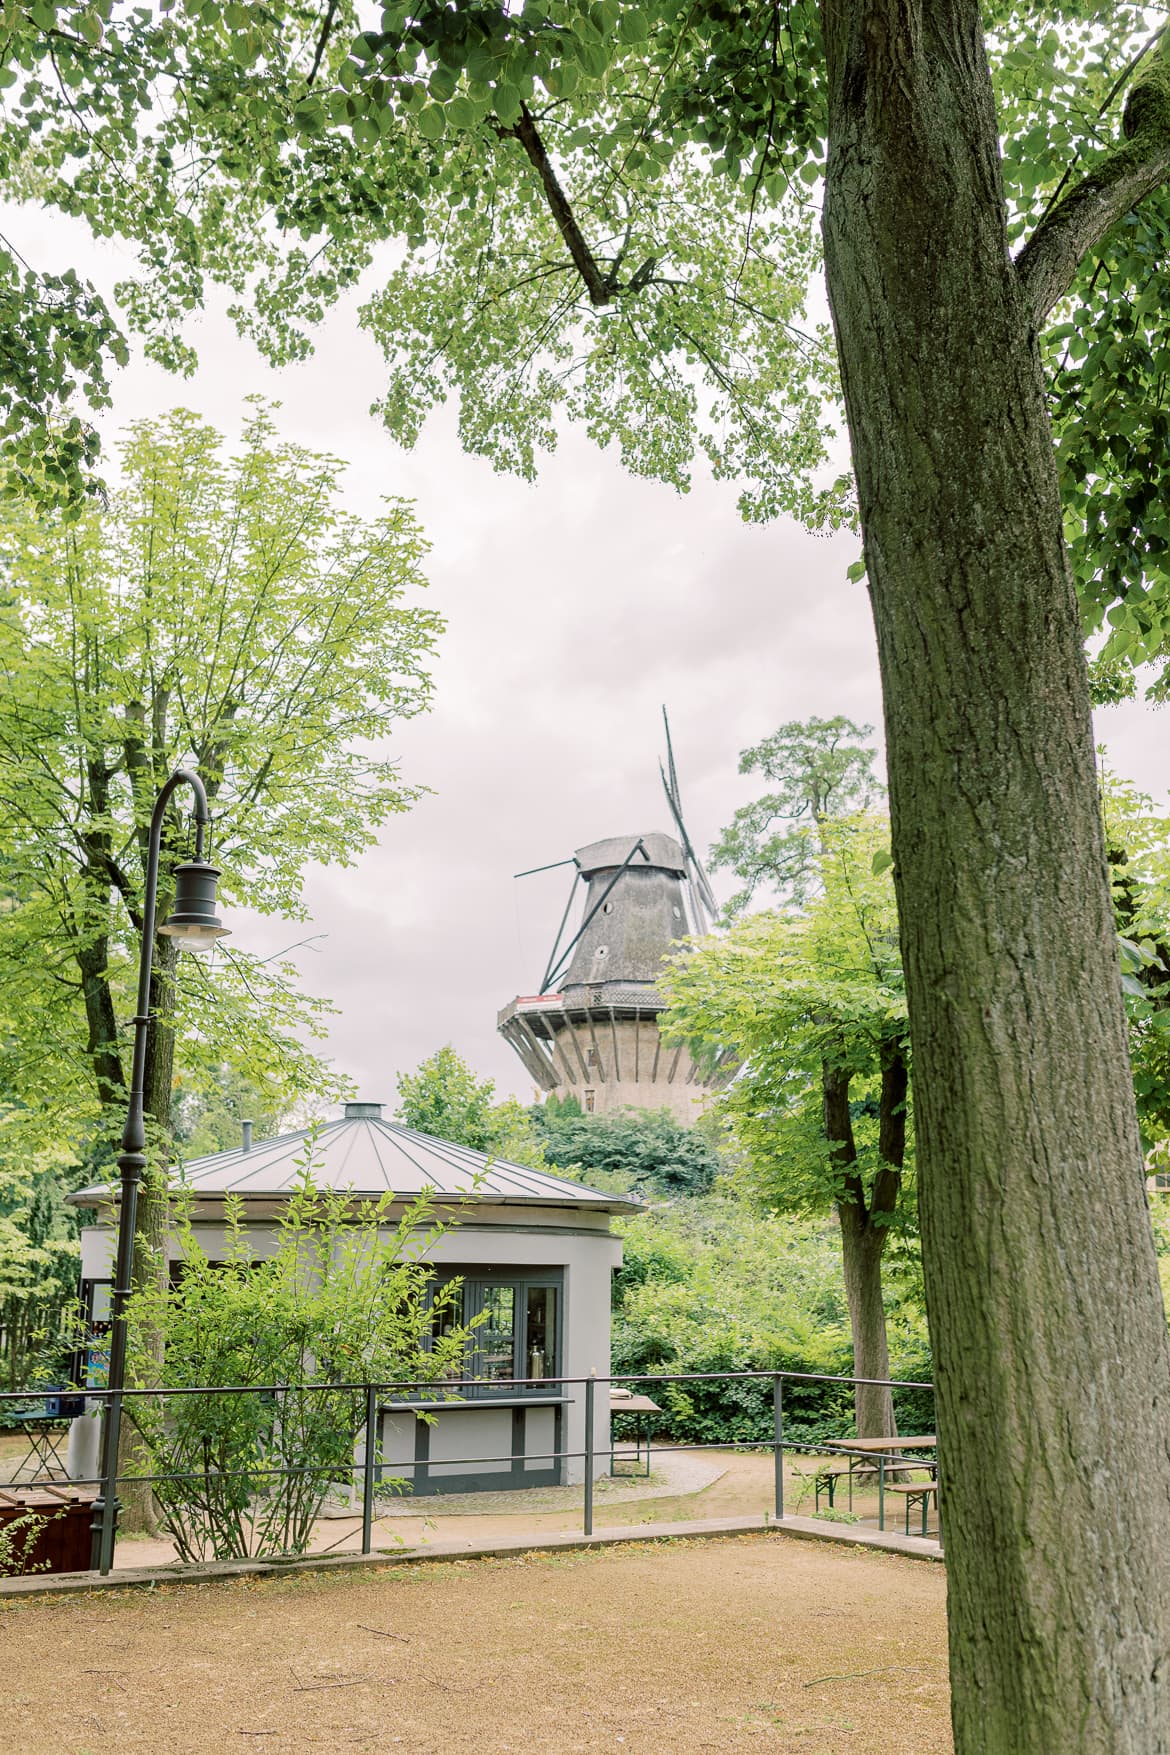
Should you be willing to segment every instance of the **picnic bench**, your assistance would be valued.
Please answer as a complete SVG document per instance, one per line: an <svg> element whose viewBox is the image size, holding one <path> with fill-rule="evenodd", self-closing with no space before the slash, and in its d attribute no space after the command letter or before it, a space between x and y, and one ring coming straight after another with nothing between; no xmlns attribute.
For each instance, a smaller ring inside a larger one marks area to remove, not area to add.
<svg viewBox="0 0 1170 1755"><path fill-rule="evenodd" d="M879 1476L879 1528L885 1528L885 1496L893 1494L904 1503L905 1533L909 1534L911 1510L916 1504L921 1510L922 1535L926 1536L928 1511L931 1500L937 1501L936 1465L933 1458L918 1458L904 1453L916 1450L935 1451L938 1438L932 1434L885 1439L843 1439L834 1447L836 1451L849 1453L845 1465L829 1463L819 1472L814 1481L815 1508L819 1510L819 1493L826 1490L830 1509L833 1505L837 1481L847 1477L849 1489L849 1506L851 1510L854 1478ZM890 1474L905 1469L929 1470L929 1479L914 1481L895 1481L888 1478Z"/></svg>

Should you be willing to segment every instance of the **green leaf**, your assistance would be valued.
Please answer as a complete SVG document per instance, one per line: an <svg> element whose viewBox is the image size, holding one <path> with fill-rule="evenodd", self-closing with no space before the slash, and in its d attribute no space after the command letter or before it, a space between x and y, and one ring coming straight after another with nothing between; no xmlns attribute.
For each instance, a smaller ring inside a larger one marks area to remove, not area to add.
<svg viewBox="0 0 1170 1755"><path fill-rule="evenodd" d="M444 111L439 105L431 104L422 109L415 118L419 131L427 140L436 141L442 137L445 131Z"/></svg>
<svg viewBox="0 0 1170 1755"><path fill-rule="evenodd" d="M477 107L469 98L463 95L457 95L450 100L446 107L446 119L449 126L457 131L464 131L473 128L480 119Z"/></svg>
<svg viewBox="0 0 1170 1755"><path fill-rule="evenodd" d="M495 112L500 122L506 126L514 125L520 118L522 103L521 94L515 86L508 83L502 83L495 86L493 100Z"/></svg>

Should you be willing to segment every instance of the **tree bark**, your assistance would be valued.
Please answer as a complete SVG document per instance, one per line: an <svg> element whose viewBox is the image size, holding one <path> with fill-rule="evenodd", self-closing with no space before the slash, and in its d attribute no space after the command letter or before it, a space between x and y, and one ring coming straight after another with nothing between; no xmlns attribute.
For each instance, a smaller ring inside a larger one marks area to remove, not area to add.
<svg viewBox="0 0 1170 1755"><path fill-rule="evenodd" d="M882 1289L881 1262L889 1226L877 1222L860 1176L856 1172L857 1154L849 1108L850 1073L826 1061L822 1069L822 1097L825 1132L833 1161L845 1177L847 1197L837 1202L837 1212L841 1229L843 1269L852 1336L854 1373L857 1377L882 1381L856 1384L854 1393L857 1434L863 1438L894 1438L897 1434L892 1395L886 1381L890 1377L887 1333Z"/></svg>
<svg viewBox="0 0 1170 1755"><path fill-rule="evenodd" d="M109 983L109 935L111 884L109 873L110 835L105 819L109 809L109 770L93 758L86 763L86 799L89 810L82 841L84 860L81 874L80 903L73 923L75 960L79 969L87 1027L87 1051L104 1117L124 1109L126 1090L114 1005Z"/></svg>
<svg viewBox="0 0 1170 1755"><path fill-rule="evenodd" d="M947 1537L953 1714L957 1755L1048 1755L1067 1750L1153 1755L1170 1750L1170 1352L1145 1198L1106 872L1080 625L1063 547L1058 487L1030 307L1008 256L994 109L976 0L823 0L831 110L824 233L884 687L893 841L913 1044L924 1271L938 1389L942 1508Z"/></svg>
<svg viewBox="0 0 1170 1755"><path fill-rule="evenodd" d="M896 1438L897 1430L892 1394L885 1382L890 1375L886 1322L882 1292L881 1263L885 1240L884 1232L867 1221L867 1216L850 1203L841 1203L838 1209L841 1228L845 1288L850 1317L855 1375L860 1378L881 1379L882 1383L858 1384L855 1389L857 1436L865 1438Z"/></svg>

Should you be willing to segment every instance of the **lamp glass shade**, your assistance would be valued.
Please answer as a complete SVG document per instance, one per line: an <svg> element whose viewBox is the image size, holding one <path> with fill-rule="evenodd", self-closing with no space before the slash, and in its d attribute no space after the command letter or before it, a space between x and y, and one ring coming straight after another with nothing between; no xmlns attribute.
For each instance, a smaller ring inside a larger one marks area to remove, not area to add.
<svg viewBox="0 0 1170 1755"><path fill-rule="evenodd" d="M220 874L219 869L199 859L183 863L175 868L175 900L170 916L158 929L159 933L173 939L180 947L194 951L207 950L229 932L216 915L216 883Z"/></svg>

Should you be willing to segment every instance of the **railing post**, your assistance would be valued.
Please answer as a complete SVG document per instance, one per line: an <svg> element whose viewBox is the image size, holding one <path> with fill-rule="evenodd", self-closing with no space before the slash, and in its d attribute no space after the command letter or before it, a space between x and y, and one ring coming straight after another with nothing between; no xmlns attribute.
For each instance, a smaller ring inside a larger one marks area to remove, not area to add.
<svg viewBox="0 0 1170 1755"><path fill-rule="evenodd" d="M101 1576L107 1576L112 1568L119 1503L117 1496L117 1474L123 1399L121 1389L108 1396L105 1406L99 1499L94 1503L94 1529L97 1565Z"/></svg>
<svg viewBox="0 0 1170 1755"><path fill-rule="evenodd" d="M376 1431L377 1410L375 1385L366 1384L365 1441L363 1468L362 1539L362 1555L369 1555L372 1547L372 1529L375 1463L377 1446Z"/></svg>
<svg viewBox="0 0 1170 1755"><path fill-rule="evenodd" d="M879 1530L884 1530L884 1509L885 1475L886 1455L882 1453L878 1456L879 1478Z"/></svg>
<svg viewBox="0 0 1170 1755"><path fill-rule="evenodd" d="M593 1497L595 1461L594 1456L594 1415L596 1380L596 1374L593 1370L585 1383L585 1443L584 1447L585 1465L584 1498L584 1535L590 1538L593 1532Z"/></svg>
<svg viewBox="0 0 1170 1755"><path fill-rule="evenodd" d="M783 1446L782 1378L778 1372L773 1379L774 1444L775 1512L777 1520L784 1520Z"/></svg>

